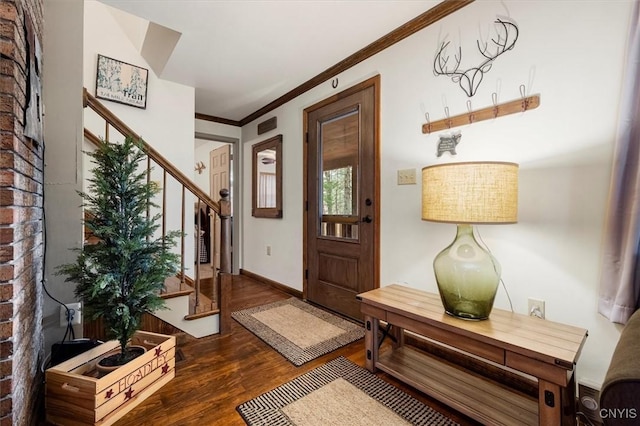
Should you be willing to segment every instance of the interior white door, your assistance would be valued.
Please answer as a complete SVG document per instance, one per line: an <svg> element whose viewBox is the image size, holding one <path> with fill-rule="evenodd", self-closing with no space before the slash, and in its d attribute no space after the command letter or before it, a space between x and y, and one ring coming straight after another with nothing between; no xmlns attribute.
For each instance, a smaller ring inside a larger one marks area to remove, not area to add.
<svg viewBox="0 0 640 426"><path fill-rule="evenodd" d="M230 189L230 175L231 145L227 144L215 149L210 152L210 197L216 201L220 199L219 191L222 189ZM212 239L211 246L211 264L214 270L218 270L220 266L220 242L219 238L220 232L220 221L217 215L211 215L211 228L215 237Z"/></svg>

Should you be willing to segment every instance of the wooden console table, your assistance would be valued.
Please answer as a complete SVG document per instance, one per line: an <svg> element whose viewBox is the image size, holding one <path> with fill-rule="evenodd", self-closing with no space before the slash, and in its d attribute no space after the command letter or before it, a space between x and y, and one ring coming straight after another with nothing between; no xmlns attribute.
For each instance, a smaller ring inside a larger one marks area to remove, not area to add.
<svg viewBox="0 0 640 426"><path fill-rule="evenodd" d="M469 321L446 315L438 295L394 284L358 295L365 324L366 368L371 371L381 370L467 415L485 424L497 425L560 425L575 424L575 385L574 368L588 333L584 329L493 308L489 320ZM404 329L460 350L467 354L525 373L538 379L538 399L532 398L484 377L403 345ZM391 334L394 338L393 349L380 354L378 341L379 321L392 325Z"/></svg>

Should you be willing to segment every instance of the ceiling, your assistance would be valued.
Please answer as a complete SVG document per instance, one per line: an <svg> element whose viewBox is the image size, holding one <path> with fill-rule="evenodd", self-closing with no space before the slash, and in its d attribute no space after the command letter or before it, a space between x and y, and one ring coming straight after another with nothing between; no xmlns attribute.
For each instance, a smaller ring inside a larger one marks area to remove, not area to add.
<svg viewBox="0 0 640 426"><path fill-rule="evenodd" d="M156 75L163 79L195 87L195 109L197 113L239 122L289 92L373 42L436 5L440 0L148 0L99 0L104 3L150 22L140 50Z"/></svg>

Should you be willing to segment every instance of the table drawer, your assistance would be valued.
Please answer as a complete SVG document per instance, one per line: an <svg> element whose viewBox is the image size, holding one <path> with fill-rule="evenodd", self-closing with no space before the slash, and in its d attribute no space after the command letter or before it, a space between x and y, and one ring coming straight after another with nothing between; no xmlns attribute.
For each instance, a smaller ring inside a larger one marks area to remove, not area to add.
<svg viewBox="0 0 640 426"><path fill-rule="evenodd" d="M363 303L361 303L361 313L383 321L386 321L387 313L384 309L378 308L374 306Z"/></svg>
<svg viewBox="0 0 640 426"><path fill-rule="evenodd" d="M546 380L564 387L568 386L573 371L562 367L553 365L528 357L508 351L506 355L506 361L505 365L516 370L529 374L538 378Z"/></svg>

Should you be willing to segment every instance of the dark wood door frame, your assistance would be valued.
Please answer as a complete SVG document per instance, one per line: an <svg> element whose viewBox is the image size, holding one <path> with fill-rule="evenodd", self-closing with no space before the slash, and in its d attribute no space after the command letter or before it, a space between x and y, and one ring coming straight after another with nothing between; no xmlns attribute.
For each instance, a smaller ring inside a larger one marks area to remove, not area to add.
<svg viewBox="0 0 640 426"><path fill-rule="evenodd" d="M372 86L374 90L375 104L374 124L375 128L374 143L375 155L374 178L375 186L374 190L375 198L373 221L374 267L373 275L375 288L379 288L380 284L380 173L380 75L376 75L339 93L329 97L303 110L303 141L304 145L303 160L303 271L303 298L307 300L308 284L308 240L307 234L308 204L308 160L309 156L308 149L308 127L307 120L309 112L342 99Z"/></svg>

